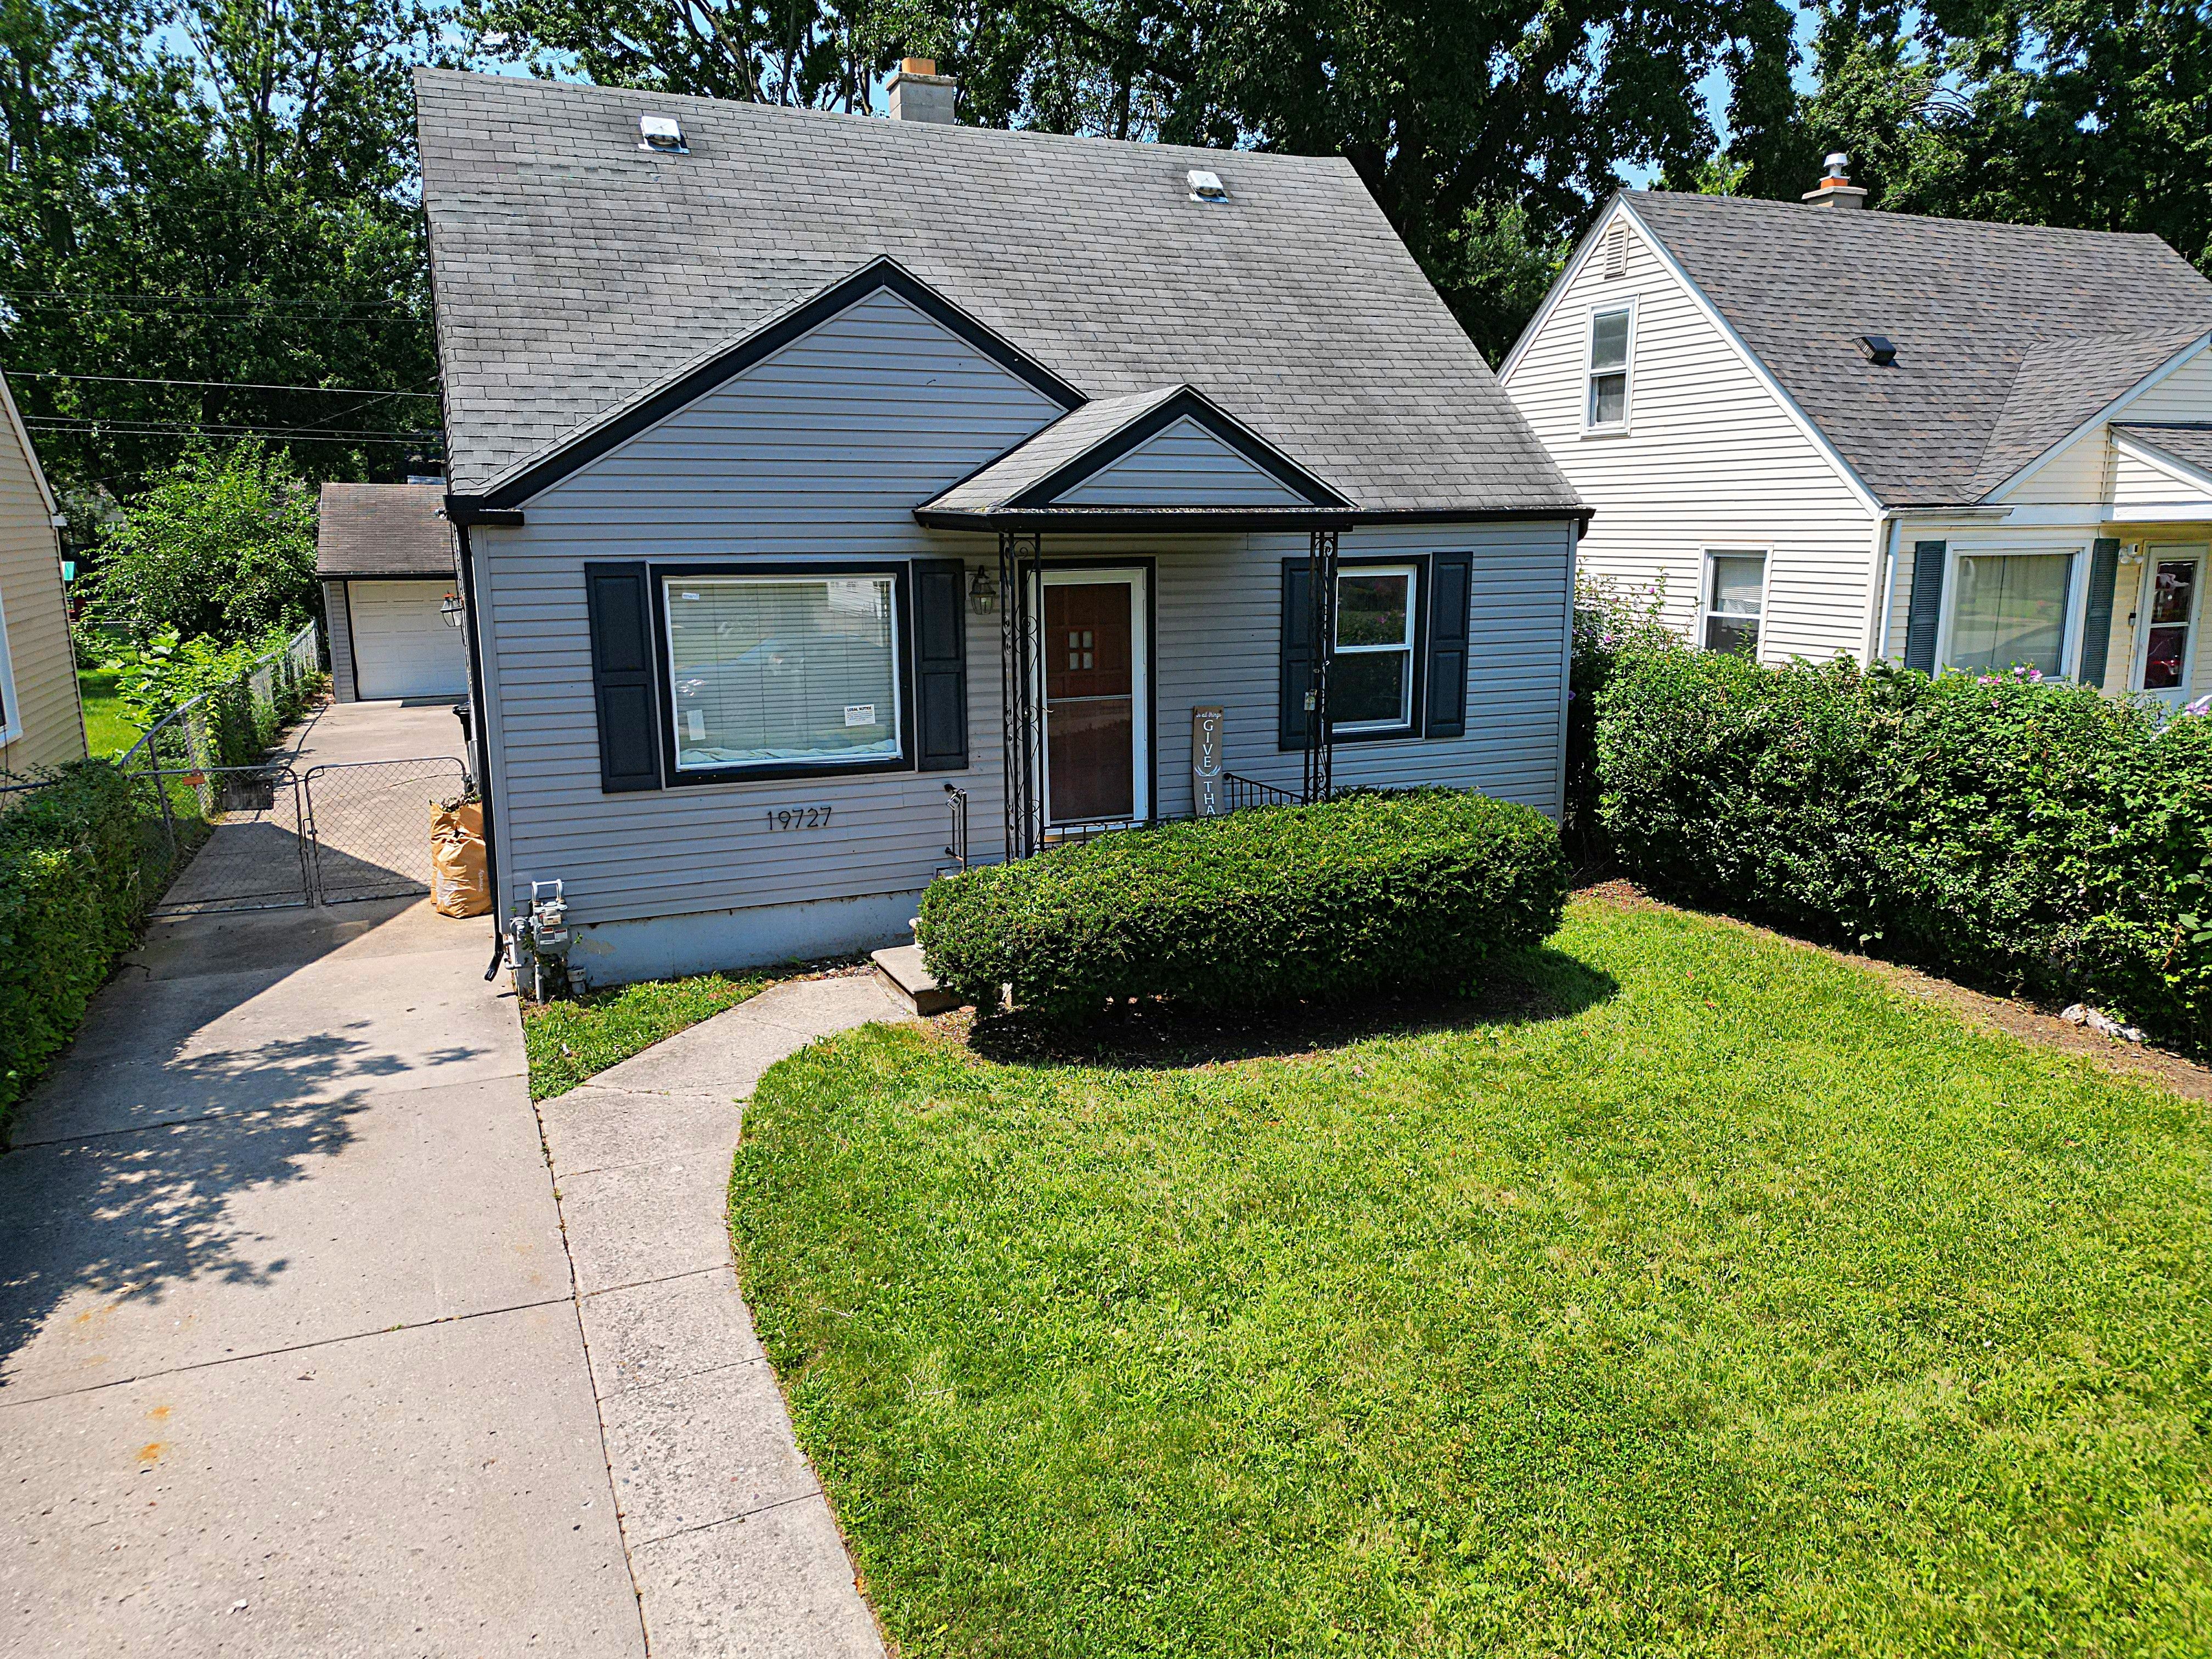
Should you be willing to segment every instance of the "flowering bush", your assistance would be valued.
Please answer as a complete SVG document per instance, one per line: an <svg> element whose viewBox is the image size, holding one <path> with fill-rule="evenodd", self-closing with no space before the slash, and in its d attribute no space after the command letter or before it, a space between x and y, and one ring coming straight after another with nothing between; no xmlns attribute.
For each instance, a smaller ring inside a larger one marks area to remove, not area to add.
<svg viewBox="0 0 2212 1659"><path fill-rule="evenodd" d="M2115 1007L2169 1042L2212 1050L2212 717L2119 701L2027 672L1939 678L1845 662L1770 669L1738 658L1684 651L1642 653L1615 674L1598 699L1596 743L1602 821L1625 866L1656 891L1747 910L1794 927L2011 991Z"/></svg>
<svg viewBox="0 0 2212 1659"><path fill-rule="evenodd" d="M1608 577L1595 579L1577 572L1573 625L1562 840L1571 855L1588 862L1605 855L1605 838L1598 811L1599 783L1596 763L1595 713L1601 693L1623 661L1643 653L1686 650L1680 637L1662 621L1665 593L1663 575L1655 588L1633 595L1624 594Z"/></svg>

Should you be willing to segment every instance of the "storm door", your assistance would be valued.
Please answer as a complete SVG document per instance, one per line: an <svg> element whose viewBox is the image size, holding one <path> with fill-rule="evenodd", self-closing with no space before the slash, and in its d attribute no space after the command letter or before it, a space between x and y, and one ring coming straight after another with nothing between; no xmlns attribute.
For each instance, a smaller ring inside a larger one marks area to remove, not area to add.
<svg viewBox="0 0 2212 1659"><path fill-rule="evenodd" d="M1146 574L1142 569L1048 568L1041 576L1040 649L1042 796L1048 830L1138 822L1150 817L1149 687Z"/></svg>

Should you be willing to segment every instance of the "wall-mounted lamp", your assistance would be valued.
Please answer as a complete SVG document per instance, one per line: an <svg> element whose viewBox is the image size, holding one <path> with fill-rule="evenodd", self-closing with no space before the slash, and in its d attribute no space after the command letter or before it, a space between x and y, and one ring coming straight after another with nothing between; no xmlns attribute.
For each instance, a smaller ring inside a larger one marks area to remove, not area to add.
<svg viewBox="0 0 2212 1659"><path fill-rule="evenodd" d="M459 592L450 592L443 597L441 605L441 615L448 627L459 629L462 626L465 604Z"/></svg>
<svg viewBox="0 0 2212 1659"><path fill-rule="evenodd" d="M969 589L969 599L972 610L978 614L989 614L995 611L999 596L995 582L988 567L979 566L973 571Z"/></svg>

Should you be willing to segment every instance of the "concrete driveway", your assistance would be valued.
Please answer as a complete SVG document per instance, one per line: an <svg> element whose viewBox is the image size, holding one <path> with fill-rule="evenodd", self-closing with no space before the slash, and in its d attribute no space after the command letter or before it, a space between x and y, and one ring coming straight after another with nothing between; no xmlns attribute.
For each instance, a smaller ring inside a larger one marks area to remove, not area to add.
<svg viewBox="0 0 2212 1659"><path fill-rule="evenodd" d="M0 1655L616 1655L643 1652L642 1626L620 1534L569 1263L509 994L483 980L490 930L404 899L330 908L191 916L157 925L94 1006L78 1043L18 1115L0 1171ZM315 720L303 746L323 762L453 751L459 729L447 706L340 705Z"/></svg>

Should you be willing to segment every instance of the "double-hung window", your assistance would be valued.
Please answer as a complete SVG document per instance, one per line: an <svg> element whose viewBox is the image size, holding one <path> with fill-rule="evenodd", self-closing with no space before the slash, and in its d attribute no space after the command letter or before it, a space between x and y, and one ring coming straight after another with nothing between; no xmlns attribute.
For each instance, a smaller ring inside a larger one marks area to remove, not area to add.
<svg viewBox="0 0 2212 1659"><path fill-rule="evenodd" d="M1634 316L1633 307L1622 307L1594 312L1590 319L1584 426L1590 432L1624 430L1628 423Z"/></svg>
<svg viewBox="0 0 2212 1659"><path fill-rule="evenodd" d="M1758 657L1765 576L1765 554L1757 550L1714 550L1709 554L1702 632L1706 650L1737 653L1754 658Z"/></svg>
<svg viewBox="0 0 2212 1659"><path fill-rule="evenodd" d="M1334 642L1328 688L1331 729L1338 735L1383 735L1411 732L1413 725L1419 596L1419 567L1413 564L1342 566L1337 578Z"/></svg>
<svg viewBox="0 0 2212 1659"><path fill-rule="evenodd" d="M890 574L688 574L662 576L665 653L676 769L680 773L846 769L898 763L905 755L896 580Z"/></svg>
<svg viewBox="0 0 2212 1659"><path fill-rule="evenodd" d="M2003 672L2019 666L2053 677L2063 672L2074 560L2069 553L2021 555L1960 555L1956 562L1957 582L1947 662L1950 667L1977 672Z"/></svg>

